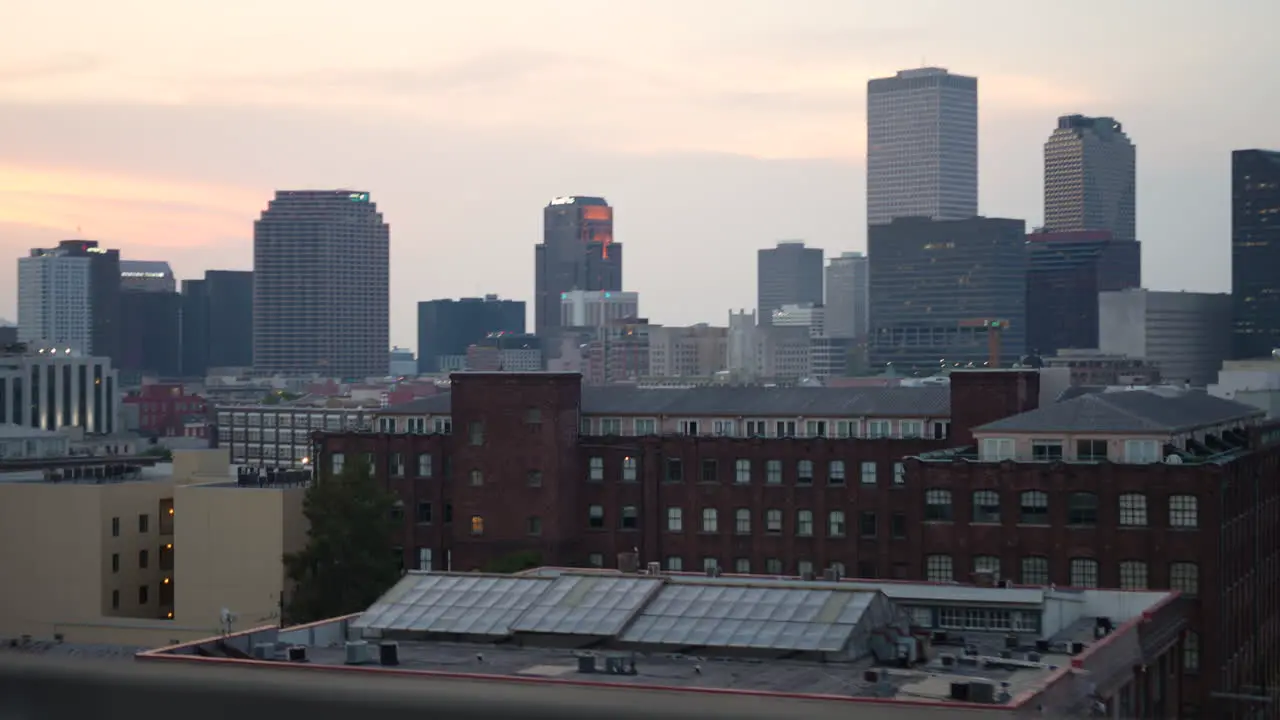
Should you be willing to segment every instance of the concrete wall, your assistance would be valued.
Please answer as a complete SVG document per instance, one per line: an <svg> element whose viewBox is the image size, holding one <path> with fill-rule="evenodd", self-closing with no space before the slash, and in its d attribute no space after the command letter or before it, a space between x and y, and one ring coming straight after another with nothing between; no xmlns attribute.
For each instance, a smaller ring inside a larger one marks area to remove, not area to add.
<svg viewBox="0 0 1280 720"><path fill-rule="evenodd" d="M1231 334L1231 296L1226 294L1162 292L1134 289L1099 293L1099 350L1105 354L1115 354L1144 359L1159 365L1163 379L1172 382L1188 382L1201 387L1214 381L1224 360L1229 357Z"/></svg>

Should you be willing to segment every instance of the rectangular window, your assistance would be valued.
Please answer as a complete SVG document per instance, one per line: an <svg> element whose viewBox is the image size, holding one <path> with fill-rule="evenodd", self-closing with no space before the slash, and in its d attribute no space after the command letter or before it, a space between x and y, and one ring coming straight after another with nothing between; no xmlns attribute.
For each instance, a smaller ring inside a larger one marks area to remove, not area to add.
<svg viewBox="0 0 1280 720"><path fill-rule="evenodd" d="M766 558L766 573L770 575L781 575L783 572L783 566L781 560L776 558Z"/></svg>
<svg viewBox="0 0 1280 720"><path fill-rule="evenodd" d="M140 534L145 534L149 532L149 514L140 514L138 520L138 529Z"/></svg>
<svg viewBox="0 0 1280 720"><path fill-rule="evenodd" d="M418 477L429 478L433 476L433 468L432 455L428 453L420 453L417 457L417 473Z"/></svg>
<svg viewBox="0 0 1280 720"><path fill-rule="evenodd" d="M702 459L701 465L700 481L704 483L714 483L718 481L718 465L716 459Z"/></svg>
<svg viewBox="0 0 1280 720"><path fill-rule="evenodd" d="M470 518L471 535L476 536L483 535L484 531L484 521L482 516L475 515Z"/></svg>
<svg viewBox="0 0 1280 720"><path fill-rule="evenodd" d="M813 535L813 515L811 510L798 510L797 514L796 535L803 537L808 537Z"/></svg>
<svg viewBox="0 0 1280 720"><path fill-rule="evenodd" d="M951 491L944 489L931 489L926 491L925 496L924 520L932 522L949 522L954 519L953 514Z"/></svg>
<svg viewBox="0 0 1280 720"><path fill-rule="evenodd" d="M979 490L972 493L972 506L973 523L1000 523L1002 519L999 494L994 490Z"/></svg>
<svg viewBox="0 0 1280 720"><path fill-rule="evenodd" d="M540 517L536 516L530 516L527 520L527 534L534 536L542 535L542 522Z"/></svg>
<svg viewBox="0 0 1280 720"><path fill-rule="evenodd" d="M622 435L622 421L618 418L602 418L600 421L601 435L608 436L618 436Z"/></svg>
<svg viewBox="0 0 1280 720"><path fill-rule="evenodd" d="M797 573L801 578L812 579L814 576L814 567L812 561L804 560L797 561Z"/></svg>
<svg viewBox="0 0 1280 720"><path fill-rule="evenodd" d="M683 467L681 458L668 458L666 465L666 482L683 482Z"/></svg>
<svg viewBox="0 0 1280 720"><path fill-rule="evenodd" d="M1148 565L1142 561L1122 561L1119 566L1120 574L1120 590L1146 590L1148 586Z"/></svg>
<svg viewBox="0 0 1280 720"><path fill-rule="evenodd" d="M1172 562L1170 566L1170 588L1179 591L1188 596L1194 596L1198 594L1198 564L1191 562Z"/></svg>
<svg viewBox="0 0 1280 720"><path fill-rule="evenodd" d="M112 569L112 573L118 573L120 570L120 557L118 553L113 553L111 563Z"/></svg>
<svg viewBox="0 0 1280 720"><path fill-rule="evenodd" d="M902 438L919 438L923 436L923 422L916 420L904 420L900 422L900 433Z"/></svg>
<svg viewBox="0 0 1280 720"><path fill-rule="evenodd" d="M905 485L906 471L904 462L899 461L894 463L893 468L893 484L898 486Z"/></svg>
<svg viewBox="0 0 1280 720"><path fill-rule="evenodd" d="M767 429L766 422L761 420L748 420L746 423L746 436L751 437L765 437L767 434Z"/></svg>
<svg viewBox="0 0 1280 720"><path fill-rule="evenodd" d="M949 582L954 580L953 561L951 556L947 555L931 555L926 557L926 580L933 582Z"/></svg>
<svg viewBox="0 0 1280 720"><path fill-rule="evenodd" d="M471 446L482 446L484 443L484 425L482 421L471 421L469 424L469 441Z"/></svg>
<svg viewBox="0 0 1280 720"><path fill-rule="evenodd" d="M740 508L735 511L735 532L738 534L749 534L751 531L751 513L749 508Z"/></svg>
<svg viewBox="0 0 1280 720"><path fill-rule="evenodd" d="M787 438L796 436L796 421L778 421L775 423L776 437L783 437Z"/></svg>
<svg viewBox="0 0 1280 720"><path fill-rule="evenodd" d="M657 435L657 425L655 419L644 418L634 419L634 431L637 436L648 436Z"/></svg>
<svg viewBox="0 0 1280 720"><path fill-rule="evenodd" d="M432 504L428 502L420 502L417 504L416 521L420 524L430 524L432 521L432 517L433 513Z"/></svg>
<svg viewBox="0 0 1280 720"><path fill-rule="evenodd" d="M706 533L714 533L718 532L718 521L717 510L714 508L703 508L702 513L701 532Z"/></svg>
<svg viewBox="0 0 1280 720"><path fill-rule="evenodd" d="M695 420L681 420L679 423L679 434L695 436L699 434L699 422Z"/></svg>
<svg viewBox="0 0 1280 720"><path fill-rule="evenodd" d="M738 558L735 560L734 569L735 573L740 574L751 574L751 569L750 560L746 558Z"/></svg>
<svg viewBox="0 0 1280 720"><path fill-rule="evenodd" d="M983 438L981 446L980 461L985 462L999 462L1016 459L1016 450L1015 441L1010 438Z"/></svg>
<svg viewBox="0 0 1280 720"><path fill-rule="evenodd" d="M813 461L805 459L797 461L797 476L796 481L798 485L813 485Z"/></svg>
<svg viewBox="0 0 1280 720"><path fill-rule="evenodd" d="M477 469L472 469L469 474L469 481L471 486L479 486L483 485L483 474L481 470Z"/></svg>
<svg viewBox="0 0 1280 720"><path fill-rule="evenodd" d="M117 611L120 607L120 590L113 590L111 598L112 609Z"/></svg>
<svg viewBox="0 0 1280 720"><path fill-rule="evenodd" d="M403 455L400 453L392 453L389 458L389 473L390 477L402 477L404 474L404 470Z"/></svg>
<svg viewBox="0 0 1280 720"><path fill-rule="evenodd" d="M845 471L845 464L843 460L833 460L829 462L828 473L828 484L833 485L844 485L846 480Z"/></svg>
<svg viewBox="0 0 1280 720"><path fill-rule="evenodd" d="M683 562L681 557L677 556L668 556L665 563L667 570L673 572L679 572L683 571Z"/></svg>
<svg viewBox="0 0 1280 720"><path fill-rule="evenodd" d="M120 517L113 517L111 524L111 533L112 537L120 537Z"/></svg>
<svg viewBox="0 0 1280 720"><path fill-rule="evenodd" d="M875 439L890 437L890 421L886 420L869 420L867 423L867 437Z"/></svg>
<svg viewBox="0 0 1280 720"><path fill-rule="evenodd" d="M543 479L541 470L531 470L527 472L527 485L530 487L541 487Z"/></svg>
<svg viewBox="0 0 1280 720"><path fill-rule="evenodd" d="M1094 462L1106 460L1108 456L1108 444L1107 440L1091 439L1077 440L1076 447L1076 457L1077 461L1086 462Z"/></svg>
<svg viewBox="0 0 1280 720"><path fill-rule="evenodd" d="M633 482L637 481L637 458L628 456L623 458L622 471L622 481L627 482Z"/></svg>
<svg viewBox="0 0 1280 720"><path fill-rule="evenodd" d="M1192 529L1198 527L1198 500L1196 496L1190 495L1174 495L1169 497L1169 524L1170 528Z"/></svg>
<svg viewBox="0 0 1280 720"><path fill-rule="evenodd" d="M1119 525L1126 527L1145 527L1147 523L1147 499L1145 495L1138 493L1127 493L1119 496Z"/></svg>
<svg viewBox="0 0 1280 720"><path fill-rule="evenodd" d="M593 482L600 482L604 480L604 459L601 457L591 457L589 460L589 480Z"/></svg>
<svg viewBox="0 0 1280 720"><path fill-rule="evenodd" d="M734 436L736 431L736 423L732 420L715 420L713 424L713 431L716 436Z"/></svg>
<svg viewBox="0 0 1280 720"><path fill-rule="evenodd" d="M602 553L589 553L587 563L589 567L596 568L604 568L604 557Z"/></svg>
<svg viewBox="0 0 1280 720"><path fill-rule="evenodd" d="M579 435L589 436L593 434L593 421L591 417L582 416L580 419L580 428Z"/></svg>
<svg viewBox="0 0 1280 720"><path fill-rule="evenodd" d="M782 462L779 460L768 460L766 463L766 484L782 484Z"/></svg>
<svg viewBox="0 0 1280 720"><path fill-rule="evenodd" d="M451 434L452 428L451 418L444 417L442 418L433 418L433 431L437 434Z"/></svg>
<svg viewBox="0 0 1280 720"><path fill-rule="evenodd" d="M905 513L896 512L891 515L891 537L894 539L903 539L907 538L907 523Z"/></svg>
<svg viewBox="0 0 1280 720"><path fill-rule="evenodd" d="M1126 463L1135 464L1149 464L1158 462L1162 459L1160 455L1160 444L1155 440L1126 440L1124 447Z"/></svg>
<svg viewBox="0 0 1280 720"><path fill-rule="evenodd" d="M1098 588L1098 565L1096 560L1085 558L1073 558L1070 562L1070 571L1069 586L1076 588Z"/></svg>
<svg viewBox="0 0 1280 720"><path fill-rule="evenodd" d="M620 524L621 529L626 530L634 530L638 528L638 508L635 506L623 506L621 513Z"/></svg>
<svg viewBox="0 0 1280 720"><path fill-rule="evenodd" d="M845 536L846 532L845 526L846 524L844 511L839 510L833 510L828 512L828 536L834 538L841 538Z"/></svg>
<svg viewBox="0 0 1280 720"><path fill-rule="evenodd" d="M779 509L767 509L765 515L765 528L767 533L780 533L782 530L782 511Z"/></svg>
<svg viewBox="0 0 1280 720"><path fill-rule="evenodd" d="M603 506L599 505L590 505L588 511L588 527L591 529L603 529L605 524L605 516Z"/></svg>
<svg viewBox="0 0 1280 720"><path fill-rule="evenodd" d="M824 421L815 421L811 420L806 422L806 437L827 437L827 423Z"/></svg>
<svg viewBox="0 0 1280 720"><path fill-rule="evenodd" d="M667 530L671 532L683 532L682 512L682 508L678 507L669 507L667 510Z"/></svg>
<svg viewBox="0 0 1280 720"><path fill-rule="evenodd" d="M1034 556L1021 558L1021 567L1020 582L1027 585L1044 586L1050 584L1049 571L1049 562L1046 557Z"/></svg>
<svg viewBox="0 0 1280 720"><path fill-rule="evenodd" d="M1064 457L1063 444L1061 440L1032 440L1032 459L1036 461L1047 462L1061 461Z"/></svg>
<svg viewBox="0 0 1280 720"><path fill-rule="evenodd" d="M868 485L875 485L877 482L877 463L873 461L865 461L860 464L861 480L861 484Z"/></svg>
<svg viewBox="0 0 1280 720"><path fill-rule="evenodd" d="M748 459L737 459L735 462L735 483L740 484L750 484L751 480L751 461Z"/></svg>
<svg viewBox="0 0 1280 720"><path fill-rule="evenodd" d="M1031 490L1020 493L1019 523L1033 525L1049 525L1048 494L1042 491L1036 490Z"/></svg>
<svg viewBox="0 0 1280 720"><path fill-rule="evenodd" d="M836 436L840 438L847 438L856 437L858 425L857 421L842 420L837 422L836 427Z"/></svg>
<svg viewBox="0 0 1280 720"><path fill-rule="evenodd" d="M149 601L149 588L146 584L139 587L138 594L138 605L147 605Z"/></svg>
<svg viewBox="0 0 1280 720"><path fill-rule="evenodd" d="M878 531L877 523L878 519L875 511L862 511L859 517L859 535L864 538L876 538Z"/></svg>

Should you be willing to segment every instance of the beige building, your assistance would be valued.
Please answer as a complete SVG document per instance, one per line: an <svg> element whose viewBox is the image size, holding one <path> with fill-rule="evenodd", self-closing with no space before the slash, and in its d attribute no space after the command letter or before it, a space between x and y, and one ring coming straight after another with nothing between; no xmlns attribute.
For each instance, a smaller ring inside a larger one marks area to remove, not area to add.
<svg viewBox="0 0 1280 720"><path fill-rule="evenodd" d="M141 469L115 480L48 480L43 473L0 473L0 618L0 638L62 639L67 642L155 646L267 623L278 617L281 594L286 587L281 556L302 546L307 531L302 512L303 487L240 487L231 475L226 450L175 451L173 464Z"/></svg>

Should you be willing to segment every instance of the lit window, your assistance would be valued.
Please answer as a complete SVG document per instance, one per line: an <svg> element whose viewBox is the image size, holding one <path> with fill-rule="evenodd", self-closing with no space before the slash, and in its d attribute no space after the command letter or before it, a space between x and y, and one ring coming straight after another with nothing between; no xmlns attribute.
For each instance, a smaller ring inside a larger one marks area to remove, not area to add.
<svg viewBox="0 0 1280 720"><path fill-rule="evenodd" d="M637 461L635 457L623 457L622 474L622 480L628 482L633 482L637 480Z"/></svg>
<svg viewBox="0 0 1280 720"><path fill-rule="evenodd" d="M1085 558L1072 558L1070 562L1070 571L1069 586L1076 588L1098 588L1098 564L1096 560Z"/></svg>
<svg viewBox="0 0 1280 720"><path fill-rule="evenodd" d="M1130 527L1142 527L1147 525L1147 499L1145 495L1136 493L1127 493L1119 496L1119 525Z"/></svg>
<svg viewBox="0 0 1280 720"><path fill-rule="evenodd" d="M948 555L931 555L926 557L926 580L937 582L948 582L954 580L953 562L952 557Z"/></svg>
<svg viewBox="0 0 1280 720"><path fill-rule="evenodd" d="M484 531L484 519L478 515L471 516L471 535L483 535Z"/></svg>
<svg viewBox="0 0 1280 720"><path fill-rule="evenodd" d="M1144 590L1148 588L1148 566L1144 561L1122 561L1119 568L1120 572L1120 589L1127 590Z"/></svg>

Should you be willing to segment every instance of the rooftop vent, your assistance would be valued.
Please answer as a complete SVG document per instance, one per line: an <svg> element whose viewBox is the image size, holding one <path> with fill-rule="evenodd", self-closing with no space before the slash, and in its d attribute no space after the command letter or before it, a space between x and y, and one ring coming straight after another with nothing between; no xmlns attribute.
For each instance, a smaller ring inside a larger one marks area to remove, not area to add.
<svg viewBox="0 0 1280 720"><path fill-rule="evenodd" d="M398 643L394 641L383 641L379 643L379 661L382 666L399 666L398 653Z"/></svg>
<svg viewBox="0 0 1280 720"><path fill-rule="evenodd" d="M289 662L307 662L307 649L305 646L295 645L287 648L287 658Z"/></svg>
<svg viewBox="0 0 1280 720"><path fill-rule="evenodd" d="M996 699L995 686L993 683L981 681L972 681L968 683L968 702L988 704L994 704Z"/></svg>
<svg viewBox="0 0 1280 720"><path fill-rule="evenodd" d="M648 562L646 565L646 569L647 574L655 576L661 574L661 564L658 562Z"/></svg>

